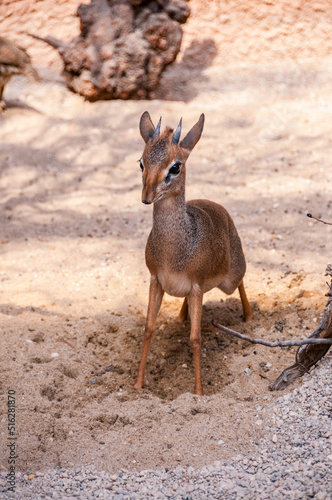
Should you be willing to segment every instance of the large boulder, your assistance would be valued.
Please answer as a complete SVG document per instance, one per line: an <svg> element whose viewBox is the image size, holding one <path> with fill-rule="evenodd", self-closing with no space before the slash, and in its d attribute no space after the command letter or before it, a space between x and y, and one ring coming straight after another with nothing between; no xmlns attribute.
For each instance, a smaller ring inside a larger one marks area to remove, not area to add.
<svg viewBox="0 0 332 500"><path fill-rule="evenodd" d="M102 99L136 99L149 97L150 92L157 87L165 67L174 61L180 49L182 37L182 29L180 24L186 21L190 13L186 0L91 0L90 5L80 4L77 13L80 19L81 35L66 44L48 36L44 40L56 47L64 61L64 75L69 88L91 101Z"/></svg>

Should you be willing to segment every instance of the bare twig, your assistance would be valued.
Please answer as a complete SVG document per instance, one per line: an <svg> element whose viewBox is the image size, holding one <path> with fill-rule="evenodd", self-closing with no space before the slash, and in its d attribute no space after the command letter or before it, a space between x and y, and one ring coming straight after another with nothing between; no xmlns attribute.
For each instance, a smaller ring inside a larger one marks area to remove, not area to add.
<svg viewBox="0 0 332 500"><path fill-rule="evenodd" d="M265 346L274 348L275 347L297 346L301 346L309 344L332 344L332 338L308 338L301 340L297 340L279 341L269 342L264 340L258 339L253 339L251 338L217 323L212 319L212 325L225 332L241 339L249 342L255 344L260 344Z"/></svg>
<svg viewBox="0 0 332 500"><path fill-rule="evenodd" d="M309 371L312 366L316 365L321 358L329 351L331 345L309 345L304 346L300 346L297 350L295 359L295 363L289 366L283 370L269 387L270 391L282 390L291 384L296 379ZM332 280L327 295L328 299L323 317L315 331L310 334L309 338L330 339L332 338ZM328 263L325 276L332 276L332 265Z"/></svg>
<svg viewBox="0 0 332 500"><path fill-rule="evenodd" d="M60 342L64 342L65 343L73 349L75 349L75 347L69 342L65 339L65 338L61 337L56 341Z"/></svg>
<svg viewBox="0 0 332 500"><path fill-rule="evenodd" d="M28 35L36 39L44 42L48 44L57 49L60 49L65 47L65 43L51 36L41 37L32 33L28 33Z"/></svg>
<svg viewBox="0 0 332 500"><path fill-rule="evenodd" d="M308 217L316 220L324 224L328 225L332 225L332 223L327 222L320 219L316 217L309 213L308 212L307 217Z"/></svg>

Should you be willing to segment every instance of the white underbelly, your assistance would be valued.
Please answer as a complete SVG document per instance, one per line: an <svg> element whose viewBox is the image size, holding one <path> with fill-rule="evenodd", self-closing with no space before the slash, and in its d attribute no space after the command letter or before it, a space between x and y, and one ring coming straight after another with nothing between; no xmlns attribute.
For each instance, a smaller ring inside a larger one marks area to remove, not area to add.
<svg viewBox="0 0 332 500"><path fill-rule="evenodd" d="M173 273L165 271L159 271L157 277L157 278L163 289L166 293L172 296L179 297L184 297L188 295L191 291L193 285L189 278L185 274L181 273Z"/></svg>
<svg viewBox="0 0 332 500"><path fill-rule="evenodd" d="M185 297L189 295L193 287L199 285L196 285L190 280L186 274L182 273L175 273L164 271L159 271L157 277L157 278L163 289L169 295L177 297ZM234 291L236 287L227 276L221 275L205 280L202 288L203 294L216 287L223 291L225 294L231 295Z"/></svg>

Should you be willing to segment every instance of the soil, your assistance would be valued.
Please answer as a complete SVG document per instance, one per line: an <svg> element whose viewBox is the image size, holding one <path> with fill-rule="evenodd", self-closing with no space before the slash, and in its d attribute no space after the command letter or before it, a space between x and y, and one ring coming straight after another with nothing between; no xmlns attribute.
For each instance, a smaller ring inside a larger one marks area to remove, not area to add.
<svg viewBox="0 0 332 500"><path fill-rule="evenodd" d="M316 327L326 302L325 266L330 260L330 227L306 218L307 211L332 222L331 182L332 40L325 35L331 27L330 2L250 2L190 1L192 14L184 28L183 46L177 62L167 70L153 100L88 103L65 87L60 75L60 60L53 50L21 34L33 25L41 28L39 34L71 38L78 30L77 19L65 13L74 12L79 2L21 1L2 4L2 34L26 45L44 81L35 84L17 76L6 86L5 99L25 102L32 109L8 108L1 116L0 238L1 394L0 448L7 449L7 390L16 391L19 470L32 472L58 466L70 468L85 465L111 471L190 465L197 466L248 452L266 431L266 420L261 409L280 395L268 392L268 385L294 358L295 349L268 349L228 337L210 325L212 319L257 338L270 340L304 338ZM147 108L156 123L162 114L164 125L176 126L182 115L186 132L204 111L206 118L205 130L187 164L187 199L207 198L224 205L232 216L240 234L247 259L246 290L256 316L252 322L244 324L238 293L229 298L216 289L205 295L202 329L202 360L204 397L193 396L193 362L189 339L190 324L179 325L176 320L182 300L166 295L148 360L146 388L136 392L133 387L140 357L148 294L149 274L144 262L144 247L152 224L152 209L141 204L141 177L138 162L144 145L138 131L138 119ZM1 451L0 470L8 470L6 454Z"/></svg>

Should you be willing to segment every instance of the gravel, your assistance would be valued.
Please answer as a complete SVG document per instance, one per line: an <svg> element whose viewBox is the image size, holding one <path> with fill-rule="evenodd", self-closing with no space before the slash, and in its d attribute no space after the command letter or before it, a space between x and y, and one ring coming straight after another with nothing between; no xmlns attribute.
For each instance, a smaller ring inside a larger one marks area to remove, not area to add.
<svg viewBox="0 0 332 500"><path fill-rule="evenodd" d="M58 499L89 499L94 498L120 500L135 499L173 499L180 500L203 499L293 499L307 499L326 500L332 498L332 448L331 443L332 431L331 420L332 414L331 377L332 357L327 357L309 374L304 376L300 385L290 393L281 394L270 406L261 411L266 427L266 434L260 441L254 444L254 450L247 456L238 455L229 461L222 460L199 469L179 466L172 470L148 470L133 472L123 471L116 475L97 471L92 467L85 467L79 470L67 470L57 467L48 471L38 473L30 480L27 474L16 473L17 484L15 493L7 492L6 473L0 475L0 498L33 499L53 498Z"/></svg>

